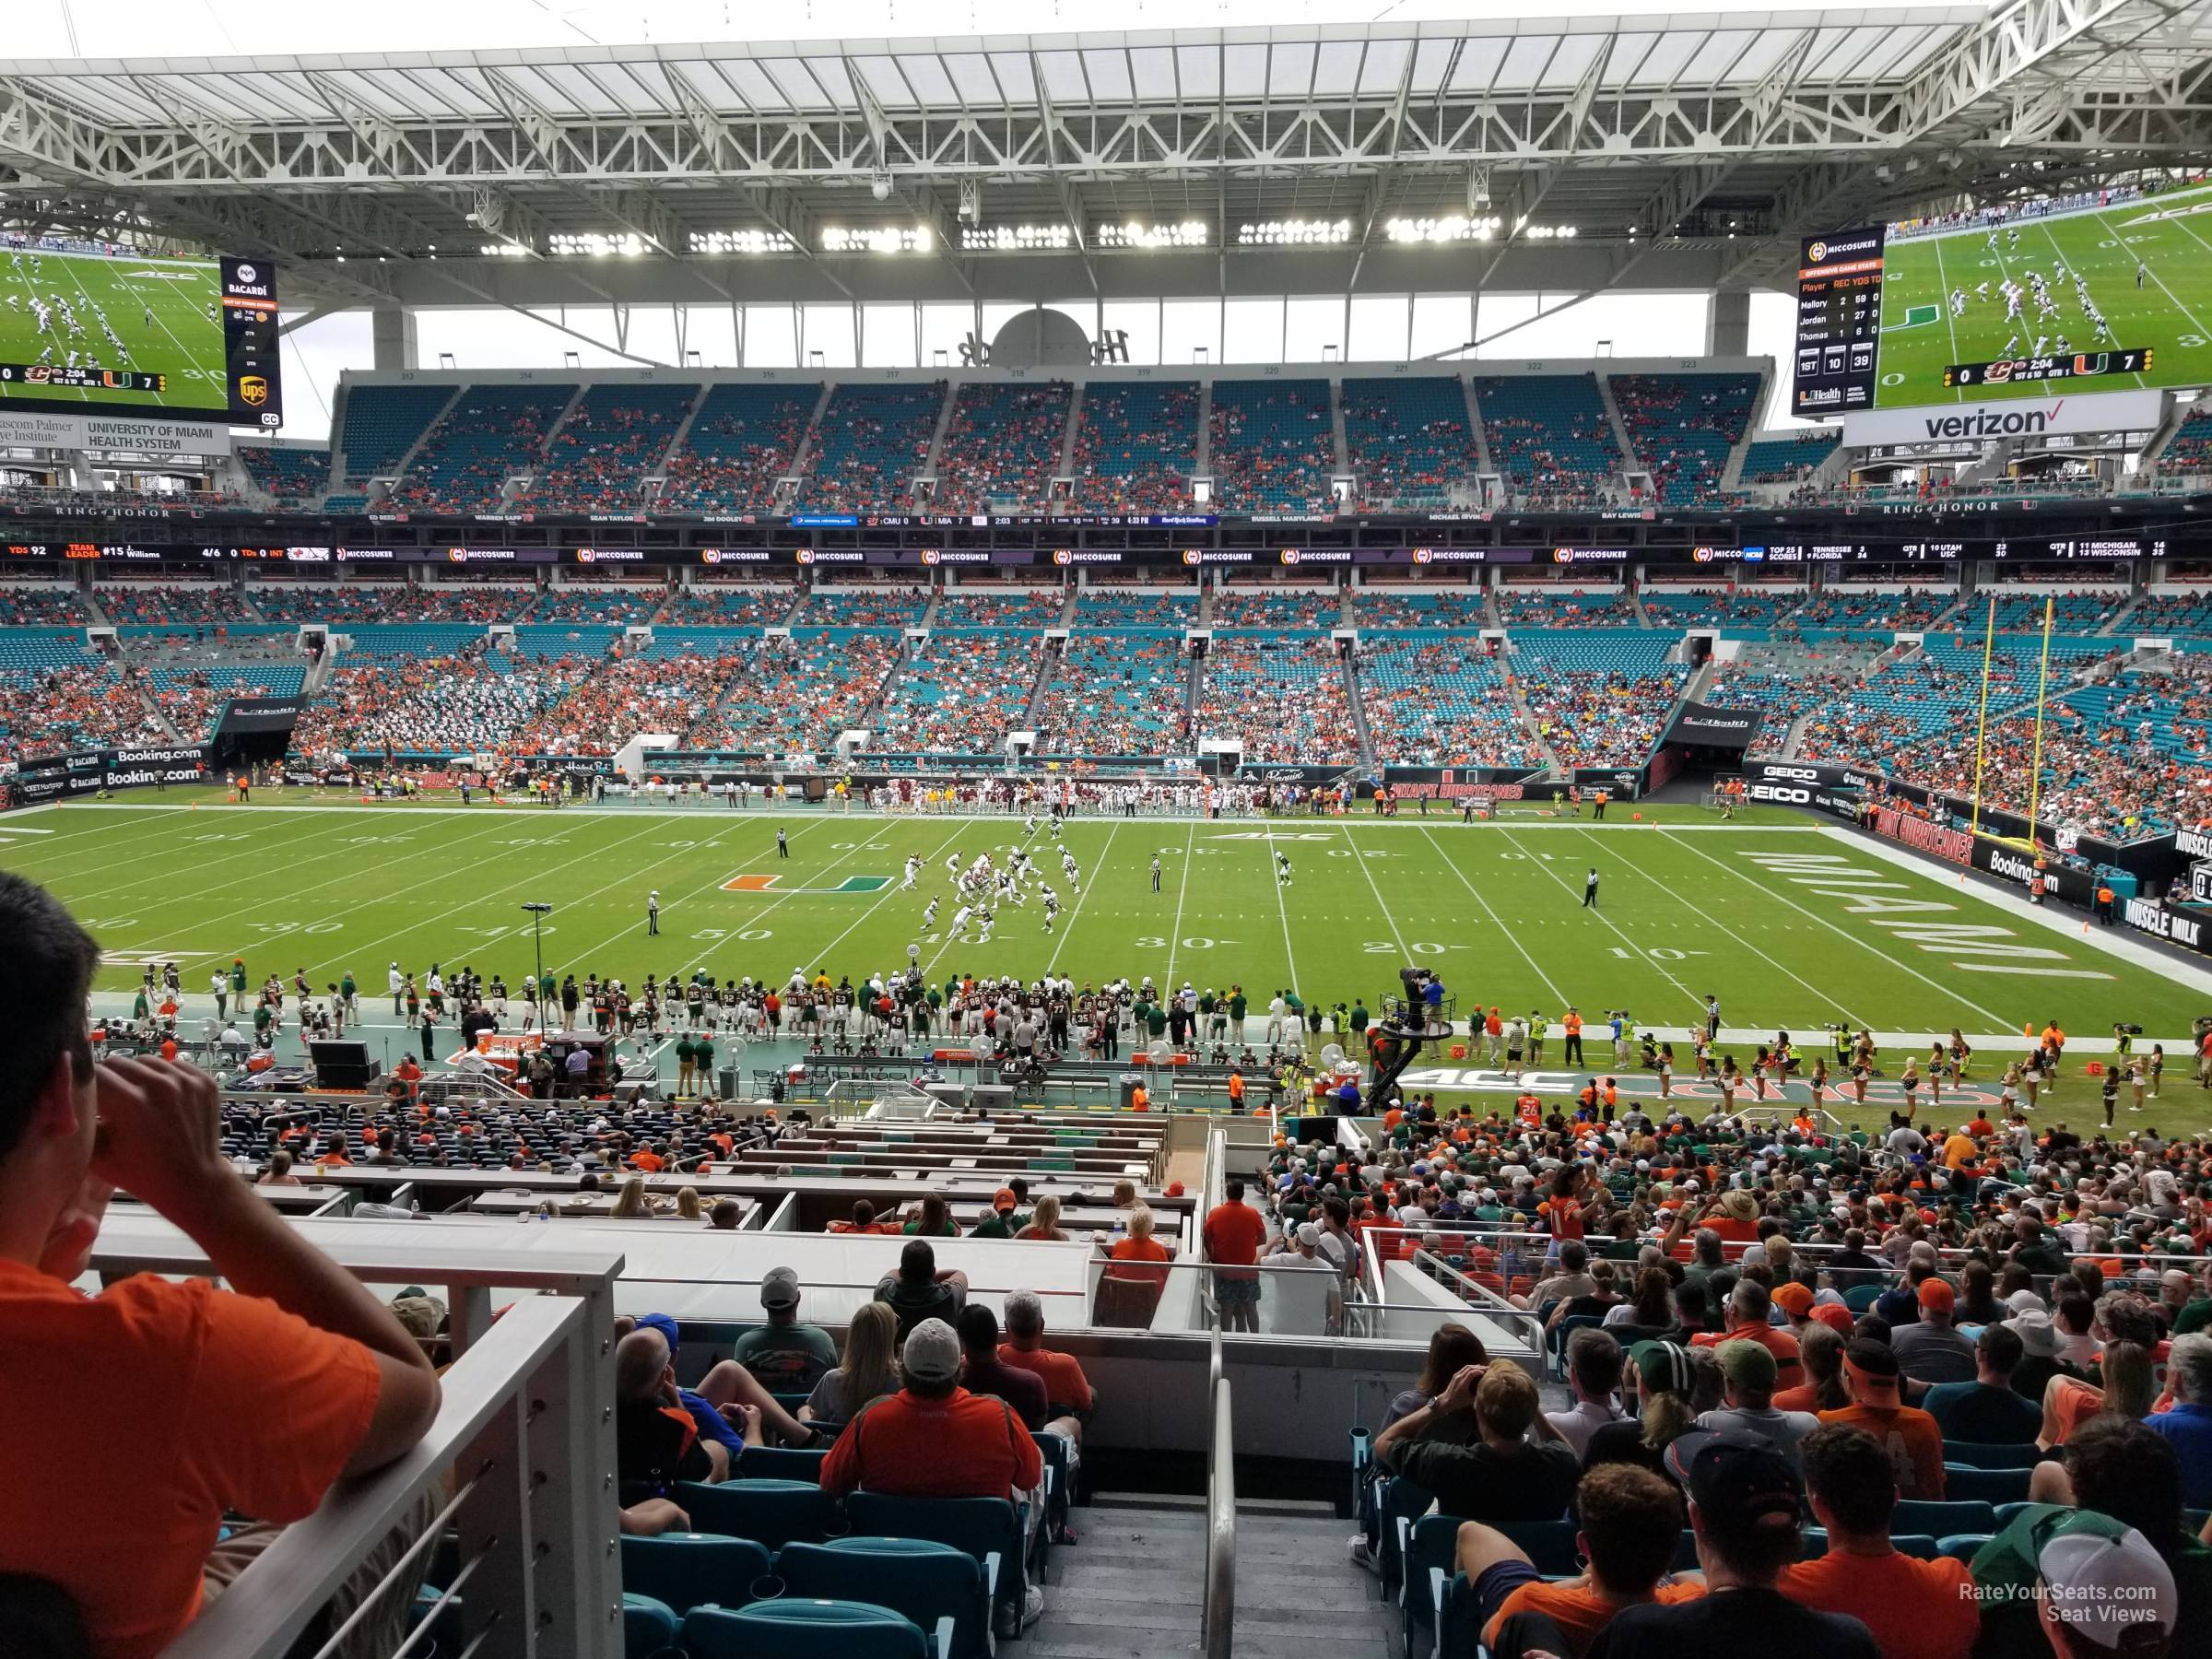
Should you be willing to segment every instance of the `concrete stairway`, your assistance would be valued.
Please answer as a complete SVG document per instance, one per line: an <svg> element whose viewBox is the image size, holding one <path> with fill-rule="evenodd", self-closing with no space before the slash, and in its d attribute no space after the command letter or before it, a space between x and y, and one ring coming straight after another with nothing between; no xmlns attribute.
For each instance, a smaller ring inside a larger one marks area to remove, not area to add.
<svg viewBox="0 0 2212 1659"><path fill-rule="evenodd" d="M1101 1494L1072 1513L1078 1544L1054 1552L1045 1613L1011 1652L1026 1659L1162 1659L1197 1652L1206 1561L1205 1514L1198 1498ZM1375 1580L1348 1561L1344 1543L1353 1528L1323 1504L1254 1502L1239 1505L1233 1651L1241 1655L1284 1655L1318 1650L1360 1659L1382 1659L1389 1650L1393 1609L1377 1597Z"/></svg>

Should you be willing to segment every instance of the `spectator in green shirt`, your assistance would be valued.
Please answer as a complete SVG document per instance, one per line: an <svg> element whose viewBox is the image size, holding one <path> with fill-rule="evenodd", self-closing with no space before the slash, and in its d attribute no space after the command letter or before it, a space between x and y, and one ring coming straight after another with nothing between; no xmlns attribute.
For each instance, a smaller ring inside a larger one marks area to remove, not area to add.
<svg viewBox="0 0 2212 1659"><path fill-rule="evenodd" d="M958 1237L958 1228L950 1218L947 1202L943 1196L935 1193L926 1194L920 1200L918 1216L902 1226L901 1232L906 1236L925 1238Z"/></svg>
<svg viewBox="0 0 2212 1659"><path fill-rule="evenodd" d="M744 1332L735 1345L733 1358L772 1393L807 1393L838 1362L834 1343L824 1330L797 1321L801 1288L794 1269L776 1266L763 1276L759 1299L768 1317L768 1324Z"/></svg>
<svg viewBox="0 0 2212 1659"><path fill-rule="evenodd" d="M1011 1239L1017 1230L1012 1219L1018 1202L1011 1189L1002 1188L994 1195L993 1206L970 1231L970 1238Z"/></svg>

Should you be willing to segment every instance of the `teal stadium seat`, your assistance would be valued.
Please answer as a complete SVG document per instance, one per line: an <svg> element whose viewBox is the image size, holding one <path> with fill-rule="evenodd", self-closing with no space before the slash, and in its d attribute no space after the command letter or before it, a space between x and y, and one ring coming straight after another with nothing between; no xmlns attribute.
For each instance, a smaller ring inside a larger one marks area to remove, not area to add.
<svg viewBox="0 0 2212 1659"><path fill-rule="evenodd" d="M716 1607L695 1608L686 1616L678 1637L688 1659L932 1659L929 1640L913 1622L888 1609L864 1603L823 1600L781 1600L756 1604L734 1610Z"/></svg>
<svg viewBox="0 0 2212 1659"><path fill-rule="evenodd" d="M941 1659L987 1659L991 1647L991 1598L981 1566L965 1550L933 1540L865 1536L835 1539L825 1545L794 1544L778 1554L775 1571L788 1596L866 1601L897 1611L933 1635Z"/></svg>
<svg viewBox="0 0 2212 1659"><path fill-rule="evenodd" d="M771 1552L750 1540L701 1533L671 1533L653 1537L624 1536L621 1541L624 1588L657 1599L679 1614L703 1603L740 1605L751 1599L758 1584L771 1574Z"/></svg>

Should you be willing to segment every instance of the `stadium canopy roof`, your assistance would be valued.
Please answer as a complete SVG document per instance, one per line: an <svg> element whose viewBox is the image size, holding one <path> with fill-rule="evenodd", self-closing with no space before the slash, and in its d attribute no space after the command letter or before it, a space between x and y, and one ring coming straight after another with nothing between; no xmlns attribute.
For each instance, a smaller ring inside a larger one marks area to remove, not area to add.
<svg viewBox="0 0 2212 1659"><path fill-rule="evenodd" d="M1790 268L1795 236L1974 197L2069 189L2142 168L2201 166L2212 158L2212 0L2013 0L1993 9L1964 6L953 38L183 59L13 60L0 75L0 222L102 234L122 226L285 265L289 300L323 306L975 300L1759 285Z"/></svg>

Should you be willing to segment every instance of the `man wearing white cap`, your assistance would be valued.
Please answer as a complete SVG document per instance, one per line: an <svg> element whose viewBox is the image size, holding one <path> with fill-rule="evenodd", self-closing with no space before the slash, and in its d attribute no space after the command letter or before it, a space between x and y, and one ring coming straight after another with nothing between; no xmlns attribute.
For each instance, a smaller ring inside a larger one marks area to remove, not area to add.
<svg viewBox="0 0 2212 1659"><path fill-rule="evenodd" d="M2045 1541L2037 1558L2040 1623L2053 1652L2063 1659L2103 1659L2109 1655L2125 1655L2127 1659L2160 1659L2171 1651L2180 1606L2173 1572L2141 1532L2092 1512L2084 1512L2078 1520Z"/></svg>

